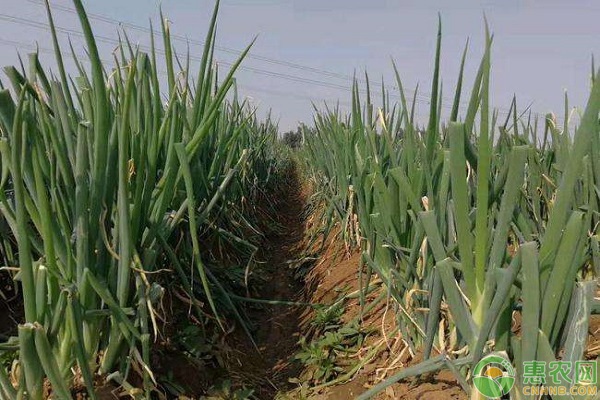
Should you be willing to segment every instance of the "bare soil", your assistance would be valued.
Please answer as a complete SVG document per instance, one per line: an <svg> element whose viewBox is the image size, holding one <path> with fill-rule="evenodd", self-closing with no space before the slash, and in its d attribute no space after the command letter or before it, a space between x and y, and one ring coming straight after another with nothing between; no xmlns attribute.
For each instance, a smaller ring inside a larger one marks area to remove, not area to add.
<svg viewBox="0 0 600 400"><path fill-rule="evenodd" d="M256 348L239 329L226 339L233 350L226 355L229 375L240 378L244 384L254 389L254 396L260 399L272 399L278 393L290 390L294 386L289 383L289 379L298 375L301 366L291 360L297 351L297 346L301 331L301 318L307 307L295 305L262 305L249 307L247 314L255 326L254 337ZM302 257L305 247L305 226L304 215L306 194L294 170L290 170L284 187L279 188L273 197L277 221L280 227L266 237L260 257L265 263L260 272L264 279L264 284L260 289L261 299L303 303L306 299L306 293L311 291L296 274L295 267L297 260Z"/></svg>
<svg viewBox="0 0 600 400"><path fill-rule="evenodd" d="M393 313L385 313L385 301L363 316L363 326L368 329L373 329L378 331L369 337L364 347L376 345L385 340L392 350L384 350L375 358L364 366L350 381L335 385L313 395L313 400L346 400L355 398L383 379L390 376L404 368L418 363L419 359L410 355L403 344L399 334L392 337L384 337L383 331L390 332L394 324ZM359 252L348 252L339 234L339 228L334 228L331 234L325 241L325 245L314 267L307 276L307 281L314 289L311 298L312 303L329 304L336 300L341 292L349 293L359 289L358 272L361 267ZM379 394L375 399L437 400L448 399L464 399L468 398L453 375L447 371L442 371L424 379L410 379L391 386L384 392ZM360 315L360 305L358 299L347 303L341 320L348 322ZM307 323L315 316L311 313L307 313L304 318L304 332L307 332ZM367 299L372 300L381 292L375 291ZM397 360L402 350L406 355ZM397 361L393 368L389 368L392 361Z"/></svg>

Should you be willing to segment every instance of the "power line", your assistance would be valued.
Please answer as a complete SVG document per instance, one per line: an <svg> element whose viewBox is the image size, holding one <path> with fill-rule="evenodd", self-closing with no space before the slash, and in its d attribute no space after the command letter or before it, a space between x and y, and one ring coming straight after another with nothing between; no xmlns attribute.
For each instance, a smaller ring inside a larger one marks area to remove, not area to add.
<svg viewBox="0 0 600 400"><path fill-rule="evenodd" d="M288 61L268 57L251 53L246 56L249 58L268 63L287 67L313 73L346 80L353 80L352 76L319 68L304 65ZM147 33L151 33L159 36L159 34L146 27L128 22L120 21L100 14L92 13L88 13L88 18L107 23L120 25L127 28ZM199 40L191 39L185 36L171 33L171 37L176 40L201 46L205 46L205 42ZM224 46L215 45L215 49L230 54L238 56L241 55L242 51ZM73 14L77 14L76 10L72 8L56 4L52 4L51 8ZM42 5L43 3L37 0L26 0L34 4Z"/></svg>
<svg viewBox="0 0 600 400"><path fill-rule="evenodd" d="M310 96L301 95L297 93L285 91L270 90L255 86L236 83L235 88L251 92L256 92L269 94L271 95L310 101L314 104L319 103L340 105L348 107L353 106L350 103L342 101L338 99L334 100L333 99L329 100L323 99L318 100ZM0 45L2 44L24 50L29 49L42 53L53 55L55 54L54 50L44 47L27 43L0 38ZM157 70L158 74L164 77L167 77L167 72L163 70ZM85 61L89 62L86 56L80 55L75 55L76 57ZM101 58L101 62L109 62L106 60ZM61 52L62 57L66 55ZM247 98L252 96L246 95Z"/></svg>
<svg viewBox="0 0 600 400"><path fill-rule="evenodd" d="M283 73L253 67L243 66L238 66L239 69L266 76L278 78L299 83L304 83L322 87L350 92L353 90L350 87L334 83ZM0 13L0 20L28 26L38 29L49 30L49 25L41 22L22 18L12 15ZM141 30L145 32L152 32L151 30L137 25L126 23L121 23L113 19L95 14L90 14L105 22L115 22L121 25ZM84 35L80 32L75 30L58 26L55 26L56 31L60 33L85 39ZM99 35L95 35L96 41L116 45L120 44L119 40L110 37ZM429 106L431 99L422 94L417 94L415 101ZM69 12L76 12L68 7L53 5L53 8L65 9ZM496 108L501 114L508 115L509 110L501 108ZM399 95L392 94L388 91L386 94L395 99L400 99ZM381 96L384 93L372 89L370 93ZM201 61L200 57L189 55L189 58L196 61ZM221 64L232 66L233 63L225 61L217 61ZM448 109L452 108L447 102L443 102L442 107ZM164 55L165 51L157 48L154 50L159 54ZM541 118L546 118L537 113L532 111L532 115ZM149 50L147 46L138 45L140 48ZM28 0L29 2L40 4L37 0ZM464 110L466 105L463 104L458 107ZM181 36L177 36L178 40L186 40ZM367 93L365 89L361 89L360 93ZM348 79L352 79L350 77L338 74ZM194 41L199 44L203 42Z"/></svg>
<svg viewBox="0 0 600 400"><path fill-rule="evenodd" d="M322 87L346 91L351 93L352 89L350 87L329 82L322 81L309 78L252 67L242 66L238 66L240 70L248 71L253 73L287 80L299 83L304 83ZM9 22L28 26L43 30L47 30L51 27L47 24L37 21L30 20L11 15L0 13L0 19ZM86 39L82 33L75 30L55 25L56 32L84 39ZM120 41L113 38L101 35L95 35L95 39L99 42L115 45L119 45ZM416 101L423 104L429 105L429 101L422 98L417 97ZM200 62L202 59L199 57L190 55L189 59ZM156 47L155 52L161 55L165 55L165 51ZM226 61L217 61L217 63L231 66L234 64ZM380 91L371 90L371 94L382 95ZM137 45L142 49L150 50L147 46ZM399 99L399 95L390 94L390 97ZM363 88L359 92L368 93Z"/></svg>
<svg viewBox="0 0 600 400"><path fill-rule="evenodd" d="M317 101L314 97L303 95L293 92L272 90L254 86L236 83L236 87L243 90L264 93L272 95L311 101L314 104L318 103L342 105L348 107L352 107L352 103L345 102L338 99L334 100L321 99ZM54 55L55 54L54 50L44 47L23 42L0 38L0 44L11 46L13 46L17 49L31 49L37 52ZM86 55L74 54L73 56L86 62L89 62ZM167 72L163 70L157 70L158 74L164 77L167 77ZM100 60L105 63L109 63L109 61L101 58ZM531 113L534 117L537 114ZM61 56L66 56L63 52ZM417 115L421 115L423 118L423 115L417 113ZM560 122L558 118L556 122Z"/></svg>
<svg viewBox="0 0 600 400"><path fill-rule="evenodd" d="M330 100L317 99L313 97L287 91L281 91L266 89L250 85L236 83L237 88L249 91L254 91L273 95L312 101L313 102L324 102L330 104L338 104L350 107L350 103L342 101L330 99ZM53 55L55 54L54 50L44 47L7 39L0 38L0 43L9 46L13 46L18 49L28 50L28 49L42 53ZM87 56L76 54L75 56L79 59L89 62ZM158 74L164 77L167 77L167 72L163 70L157 70ZM102 62L108 63L108 60L100 58ZM60 54L63 56L68 56L63 53Z"/></svg>
<svg viewBox="0 0 600 400"><path fill-rule="evenodd" d="M335 78L351 81L357 80L364 83L367 82L365 78L358 78L340 73L282 60L249 53L246 58L248 58L272 64L278 65ZM95 13L88 13L88 18L110 24L114 24L131 29L151 34L160 37L160 34L146 27L132 23L120 21L104 15ZM175 40L198 45L203 47L205 43L198 40L190 39L185 36L171 33L171 37ZM431 101L431 94L418 93L416 102L429 105ZM223 52L239 56L242 52L238 50L223 46L215 45L216 49ZM70 13L77 14L76 10L72 8L57 4L53 4L52 9ZM311 79L294 77L291 79L289 74L282 74L275 72L274 75L267 75L304 83L310 83L305 81L300 81L297 79ZM443 105L446 109L450 109L453 99L442 97ZM505 115L509 115L509 110L501 107L496 107L498 111ZM329 82L315 81L335 89L337 85ZM39 5L44 4L39 0L27 0L28 2ZM405 93L415 95L414 90L408 89L404 89ZM539 113L533 112L531 114L540 118L546 118ZM265 74L264 70L257 72L261 69L254 69L254 73ZM462 104L458 108L465 110L466 105ZM250 67L241 66L241 69L249 70ZM398 86L392 86L392 90L399 90ZM398 94L393 97L399 98ZM381 91L377 94L381 95Z"/></svg>
<svg viewBox="0 0 600 400"><path fill-rule="evenodd" d="M366 83L366 79L320 68L300 64L284 60L259 55L249 52L246 56L247 58L272 64L292 68L319 75L341 79L347 81L354 81L355 79L360 82ZM154 35L155 37L162 38L159 32L137 24L121 21L101 14L93 13L87 13L89 19L116 25ZM170 35L173 40L194 44L203 47L205 46L205 42L198 40L191 39L186 36L175 34L171 32ZM215 45L215 49L219 51L237 56L241 55L243 51L223 46ZM72 8L57 4L52 4L52 10L57 10L77 15L77 11ZM424 93L419 93L416 95L421 97L421 100L429 102L431 99L431 95ZM44 3L39 0L26 0L33 4L41 5ZM414 94L414 90L410 89L403 90L412 97ZM398 90L398 87L392 85L392 89ZM452 99L446 98L445 100L450 102Z"/></svg>

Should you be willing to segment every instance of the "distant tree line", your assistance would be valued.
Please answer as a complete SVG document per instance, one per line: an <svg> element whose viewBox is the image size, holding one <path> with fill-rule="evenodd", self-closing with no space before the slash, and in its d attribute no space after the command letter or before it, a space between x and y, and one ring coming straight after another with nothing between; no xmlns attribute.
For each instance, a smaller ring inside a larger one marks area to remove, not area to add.
<svg viewBox="0 0 600 400"><path fill-rule="evenodd" d="M302 124L297 127L296 131L291 130L284 133L281 139L283 143L292 149L298 149L302 147L304 125Z"/></svg>

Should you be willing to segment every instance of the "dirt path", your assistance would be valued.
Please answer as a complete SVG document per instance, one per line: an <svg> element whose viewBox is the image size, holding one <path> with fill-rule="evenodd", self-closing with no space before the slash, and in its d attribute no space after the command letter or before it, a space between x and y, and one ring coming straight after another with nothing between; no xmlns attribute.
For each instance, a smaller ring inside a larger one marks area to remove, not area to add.
<svg viewBox="0 0 600 400"><path fill-rule="evenodd" d="M297 376L300 371L299 366L291 361L297 350L301 321L305 307L277 305L250 306L247 315L254 325L254 338L259 351L252 347L248 340L238 338L234 360L239 365L234 374L245 384L255 390L254 395L259 399L273 399L277 393L291 389L289 378ZM265 282L260 289L261 299L303 302L305 288L303 283L294 277L293 261L302 256L304 240L304 223L303 216L305 201L301 185L294 170L289 170L284 186L277 189L273 198L278 222L281 228L267 236L260 257L265 264L260 271Z"/></svg>

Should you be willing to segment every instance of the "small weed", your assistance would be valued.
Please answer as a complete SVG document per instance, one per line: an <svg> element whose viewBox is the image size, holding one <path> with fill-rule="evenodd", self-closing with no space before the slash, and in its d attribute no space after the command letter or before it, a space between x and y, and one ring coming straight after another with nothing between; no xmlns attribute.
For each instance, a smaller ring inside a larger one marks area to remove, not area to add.
<svg viewBox="0 0 600 400"><path fill-rule="evenodd" d="M345 371L348 364L346 355L353 353L362 346L367 335L367 333L363 331L357 326L348 326L339 327L338 329L326 331L319 339L307 343L306 338L302 338L299 343L301 350L296 354L295 359L300 361L306 368L298 382L314 381L317 382L326 382L336 377Z"/></svg>
<svg viewBox="0 0 600 400"><path fill-rule="evenodd" d="M341 322L341 318L344 313L344 307L342 303L337 303L331 306L321 307L316 308L316 314L314 320L312 321L312 325L319 329L325 330L329 330L340 327Z"/></svg>
<svg viewBox="0 0 600 400"><path fill-rule="evenodd" d="M201 329L195 325L188 325L180 331L176 338L177 342L184 348L187 353L196 359L209 359L213 357L214 350L212 345L203 334Z"/></svg>
<svg viewBox="0 0 600 400"><path fill-rule="evenodd" d="M237 389L232 387L231 381L226 380L217 385L210 390L205 400L250 400L256 398L252 396L255 390L244 387Z"/></svg>

